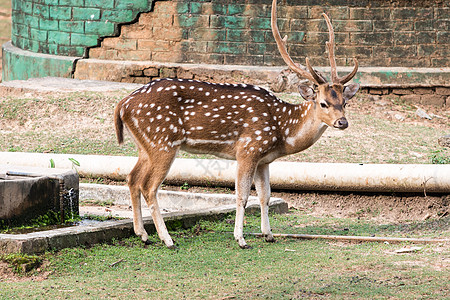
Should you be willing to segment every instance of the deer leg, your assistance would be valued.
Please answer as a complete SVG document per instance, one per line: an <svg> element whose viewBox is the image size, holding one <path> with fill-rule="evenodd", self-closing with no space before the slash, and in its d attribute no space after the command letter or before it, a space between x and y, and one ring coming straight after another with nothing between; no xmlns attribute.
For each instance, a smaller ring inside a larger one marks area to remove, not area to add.
<svg viewBox="0 0 450 300"><path fill-rule="evenodd" d="M150 162L150 166L143 178L141 187L141 191L150 209L153 221L159 237L163 241L167 247L171 249L175 248L173 241L169 234L163 218L161 214L157 199L157 193L161 184L165 178L176 155L176 151L172 151L168 153L166 152L163 153L159 152L158 155L152 156L156 158Z"/></svg>
<svg viewBox="0 0 450 300"><path fill-rule="evenodd" d="M259 197L261 209L261 231L267 242L274 242L275 240L272 234L269 221L269 204L271 189L270 190L269 169L269 164L264 164L258 166L255 173L254 181L256 190Z"/></svg>
<svg viewBox="0 0 450 300"><path fill-rule="evenodd" d="M251 248L246 243L243 234L244 216L245 208L250 193L251 185L253 180L255 169L254 165L248 165L244 163L238 163L238 170L236 180L236 205L237 203L236 212L235 227L234 232L234 236L238 243L241 248L244 249Z"/></svg>
<svg viewBox="0 0 450 300"><path fill-rule="evenodd" d="M128 184L130 192L131 197L131 201L133 213L133 225L135 234L140 237L143 242L147 244L148 242L148 235L144 227L142 218L141 203L141 193L139 183L139 178L141 177L141 173L145 172L146 164L145 159L142 159L141 154L138 161L136 165L133 169L128 176Z"/></svg>

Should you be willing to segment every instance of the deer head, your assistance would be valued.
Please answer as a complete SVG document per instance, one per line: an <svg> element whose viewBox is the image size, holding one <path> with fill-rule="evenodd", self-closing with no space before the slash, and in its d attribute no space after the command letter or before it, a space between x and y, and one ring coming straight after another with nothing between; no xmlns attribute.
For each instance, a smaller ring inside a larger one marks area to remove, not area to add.
<svg viewBox="0 0 450 300"><path fill-rule="evenodd" d="M306 85L300 85L299 88L300 95L306 100L314 102L316 117L329 126L340 129L344 129L348 127L348 122L345 117L344 110L348 100L355 95L359 88L359 84L353 83L346 86L344 85L355 76L358 69L358 60L354 58L355 65L353 71L344 77L339 77L337 74L336 64L334 51L335 45L333 28L329 18L324 12L323 15L326 21L329 33L329 40L326 44L331 68L331 77L332 83L328 83L324 76L312 67L307 56L306 61L306 68L295 63L288 53L286 45L287 43L287 35L282 39L278 29L276 16L277 12L277 0L273 0L271 15L271 23L272 31L280 53L283 59L290 69L301 77L307 79L315 84L316 88L312 88Z"/></svg>

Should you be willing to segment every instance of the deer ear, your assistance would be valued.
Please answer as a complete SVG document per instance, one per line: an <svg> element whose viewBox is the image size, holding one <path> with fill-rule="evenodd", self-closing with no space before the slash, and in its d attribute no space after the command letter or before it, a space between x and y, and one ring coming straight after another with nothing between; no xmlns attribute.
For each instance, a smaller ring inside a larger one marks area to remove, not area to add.
<svg viewBox="0 0 450 300"><path fill-rule="evenodd" d="M355 95L358 90L360 86L358 83L353 83L344 87L343 96L343 97L345 100L349 100Z"/></svg>
<svg viewBox="0 0 450 300"><path fill-rule="evenodd" d="M302 97L306 100L315 100L316 94L314 90L310 87L306 85L299 85L299 92Z"/></svg>

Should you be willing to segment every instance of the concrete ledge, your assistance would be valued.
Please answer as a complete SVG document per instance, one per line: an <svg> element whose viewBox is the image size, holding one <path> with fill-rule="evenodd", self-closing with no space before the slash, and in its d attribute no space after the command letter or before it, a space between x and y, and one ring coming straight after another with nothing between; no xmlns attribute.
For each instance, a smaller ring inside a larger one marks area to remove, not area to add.
<svg viewBox="0 0 450 300"><path fill-rule="evenodd" d="M49 250L56 250L83 245L87 246L95 244L128 237L134 235L133 228L133 223L131 219L124 219L126 220L109 221L86 225L62 228L48 231L37 232L26 234L0 234L0 253L25 253L29 254L43 252ZM221 218L230 213L235 211L235 205L226 203L235 198L231 195L199 194L190 193L168 192L167 199L174 197L173 203L185 197L192 200L207 197L213 205L201 208L198 207L192 210L187 210L162 213L168 227L179 227L188 228L194 225L199 219L216 219ZM279 198L271 198L270 206L271 210L277 213L282 213L287 212L288 208L287 203ZM248 213L253 213L259 210L259 204L254 202L255 198L250 200L245 211ZM144 220L145 227L148 232L154 232L155 230L151 217L145 217ZM92 188L97 191L97 195L101 194L101 186L97 186ZM219 202L227 202L218 206L214 204ZM161 190L162 194L166 194Z"/></svg>
<svg viewBox="0 0 450 300"><path fill-rule="evenodd" d="M7 222L20 223L35 218L46 213L50 210L61 213L62 217L73 214L78 214L79 186L79 180L78 173L72 169L41 168L37 167L28 167L13 165L4 165L0 164L0 219Z"/></svg>
<svg viewBox="0 0 450 300"><path fill-rule="evenodd" d="M3 53L2 66L2 81L21 80L25 80L31 78L36 78L52 76L59 77L71 78L76 60L82 57L59 56L39 53L23 50L12 45L11 42L6 42L2 48Z"/></svg>
<svg viewBox="0 0 450 300"><path fill-rule="evenodd" d="M3 89L18 89L22 91L56 92L78 92L83 91L104 92L121 90L130 91L142 87L142 84L113 82L109 81L89 80L83 80L59 77L44 77L40 78L32 78L25 80L14 80L1 82L0 85Z"/></svg>
<svg viewBox="0 0 450 300"><path fill-rule="evenodd" d="M127 186L119 186L96 184L90 184L80 183L80 200L95 200L95 202L102 202L110 204L105 211L104 207L95 207L85 206L80 208L81 214L106 215L110 215L114 217L119 217L132 218L131 204L130 199L130 193ZM163 212L192 211L200 211L206 208L210 208L228 206L234 210L236 201L234 194L218 194L196 193L158 190L158 204ZM278 204L284 201L278 198L271 198L269 204L276 212L283 213L288 206L280 208ZM150 210L141 196L142 211L143 217L151 216ZM248 207L259 207L259 202L258 198L254 196L250 196L248 200Z"/></svg>
<svg viewBox="0 0 450 300"><path fill-rule="evenodd" d="M82 59L77 62L74 78L115 81L120 82L134 82L145 83L154 78L167 77L195 79L218 82L242 83L268 86L277 92L284 91L297 91L297 85L300 80L288 72L286 66L276 67L229 65L190 64L174 63L164 63L148 61L125 61L90 59ZM450 86L450 68L422 68L380 67L360 67L354 81L359 83L364 87L417 87ZM352 67L339 67L337 72L341 75L351 72ZM329 77L330 67L317 67L317 69Z"/></svg>
<svg viewBox="0 0 450 300"><path fill-rule="evenodd" d="M56 77L73 78L83 80L93 80L136 83L143 84L154 78L169 77L187 78L218 82L243 83L267 86L276 92L287 91L296 91L299 80L297 76L288 72L286 66L269 67L261 66L199 64L171 63L165 63L149 61L128 61L89 59L78 57L61 56L37 53L20 49L8 42L3 45L3 81L24 80L31 78ZM361 67L353 80L365 87L398 87L402 88L415 87L450 87L450 68ZM339 67L338 71L341 75L351 71L353 67ZM329 75L329 67L316 67L327 76Z"/></svg>

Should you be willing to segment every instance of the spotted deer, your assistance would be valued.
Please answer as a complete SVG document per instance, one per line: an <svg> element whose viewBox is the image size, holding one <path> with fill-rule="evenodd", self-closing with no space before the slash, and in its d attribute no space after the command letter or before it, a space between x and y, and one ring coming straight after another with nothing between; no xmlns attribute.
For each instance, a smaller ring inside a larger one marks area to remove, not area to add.
<svg viewBox="0 0 450 300"><path fill-rule="evenodd" d="M348 100L353 97L359 88L358 84L343 85L354 77L359 66L356 58L354 70L344 78L338 77L334 53L334 32L329 18L323 13L329 32L329 40L327 44L331 69L332 84L328 83L322 75L312 68L307 57L306 62L307 70L294 63L288 53L286 46L286 38L281 38L276 21L276 0L273 0L271 25L274 37L282 57L289 67L301 77L308 79L316 85L316 90L303 84L299 88L300 94L306 101L298 105L284 102L268 91L257 86L245 84L219 84L187 79L157 79L136 90L119 102L115 110L115 126L119 143L123 143L123 126L127 128L136 143L139 153L138 161L128 177L133 213L134 232L147 244L148 235L143 226L140 201L141 192L149 207L156 229L161 240L170 248L174 248L174 244L167 230L157 202L157 191L167 174L179 150L195 153L212 154L222 158L237 160L237 168L235 186L237 203L234 236L241 248L248 248L243 235L244 211L253 181L260 201L261 209L261 230L267 242L274 242L268 218L268 206L270 195L269 164L277 158L302 151L314 144L328 127L344 129L349 126L344 114L344 108Z"/></svg>

